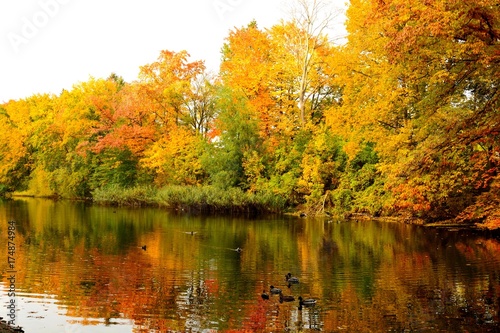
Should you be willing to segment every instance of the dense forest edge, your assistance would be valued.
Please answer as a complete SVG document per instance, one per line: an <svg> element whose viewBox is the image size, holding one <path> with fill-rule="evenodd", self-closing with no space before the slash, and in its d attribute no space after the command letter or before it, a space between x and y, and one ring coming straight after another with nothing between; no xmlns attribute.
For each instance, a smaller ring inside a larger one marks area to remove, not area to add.
<svg viewBox="0 0 500 333"><path fill-rule="evenodd" d="M218 73L210 73L201 60L191 60L187 51L162 51L156 60L141 67L138 79L128 83L115 72L106 78L90 78L57 95L40 94L0 104L0 195L20 195L93 200L98 203L121 205L153 205L205 211L244 212L301 212L311 215L394 217L404 221L430 223L440 221L489 229L500 228L500 92L500 4L495 0L428 2L419 0L401 1L351 0L346 13L347 38L338 44L326 32L335 12L327 12L322 2L299 0L299 14L266 29L260 29L256 21L230 31L221 49L221 65Z"/></svg>

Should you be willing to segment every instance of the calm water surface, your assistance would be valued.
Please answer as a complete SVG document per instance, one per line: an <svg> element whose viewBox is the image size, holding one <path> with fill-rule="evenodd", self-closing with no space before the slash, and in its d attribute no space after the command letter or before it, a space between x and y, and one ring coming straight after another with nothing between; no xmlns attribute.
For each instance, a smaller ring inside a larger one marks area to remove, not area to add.
<svg viewBox="0 0 500 333"><path fill-rule="evenodd" d="M253 219L247 218L194 216L187 214L175 214L159 209L133 209L102 207L72 202L31 199L0 202L0 272L1 317L6 317L9 303L8 220L16 220L15 287L16 321L27 333L60 332L322 332L498 332L500 293L500 242L496 238L463 231L427 229L421 227L371 221L345 222L277 217ZM283 294L317 299L316 306L298 310L298 301L280 303L277 295L263 301L260 294L272 285L282 288ZM288 286L283 276L290 271L301 283Z"/></svg>

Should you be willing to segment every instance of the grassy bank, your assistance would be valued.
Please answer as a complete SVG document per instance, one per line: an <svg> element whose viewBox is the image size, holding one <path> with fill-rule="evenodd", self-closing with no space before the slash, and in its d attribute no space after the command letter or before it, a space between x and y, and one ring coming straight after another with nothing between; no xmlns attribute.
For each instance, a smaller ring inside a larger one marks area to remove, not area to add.
<svg viewBox="0 0 500 333"><path fill-rule="evenodd" d="M245 192L238 188L223 189L212 186L169 186L161 188L157 188L148 186L142 186L130 188L125 188L117 186L108 186L108 187L97 189L92 193L94 202L101 204L125 206L156 206L182 210L208 212L246 213L265 212L280 212L284 210L286 206L286 200L279 196L269 193L251 193Z"/></svg>

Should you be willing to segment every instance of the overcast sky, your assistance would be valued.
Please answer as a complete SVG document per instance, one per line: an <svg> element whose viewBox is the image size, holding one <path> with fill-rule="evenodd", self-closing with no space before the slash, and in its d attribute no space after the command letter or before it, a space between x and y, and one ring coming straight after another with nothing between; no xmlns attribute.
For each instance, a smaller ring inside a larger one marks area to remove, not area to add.
<svg viewBox="0 0 500 333"><path fill-rule="evenodd" d="M254 19L260 28L270 27L289 16L289 5L294 0L128 0L0 0L0 103L30 96L37 93L60 93L62 89L70 89L74 84L88 80L90 76L103 79L113 72L124 77L127 82L135 81L140 67L156 60L161 50L181 51L186 50L191 56L191 60L204 60L209 70L218 71L221 47L230 30L244 26ZM339 8L348 0L330 0Z"/></svg>

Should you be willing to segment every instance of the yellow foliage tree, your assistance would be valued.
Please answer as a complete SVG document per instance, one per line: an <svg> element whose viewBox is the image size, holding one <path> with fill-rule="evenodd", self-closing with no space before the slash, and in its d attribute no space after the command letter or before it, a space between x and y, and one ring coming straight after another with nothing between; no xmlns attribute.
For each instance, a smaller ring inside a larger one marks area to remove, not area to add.
<svg viewBox="0 0 500 333"><path fill-rule="evenodd" d="M498 149L498 88L498 67L491 64L498 62L499 12L495 1L440 2L404 1L400 0L382 1L353 0L347 13L349 38L339 59L342 70L337 80L343 84L342 104L329 109L327 120L333 130L348 139L352 158L362 142L375 142L381 161L379 168L387 178L386 186L395 194L394 207L428 218L453 217L474 201L473 196L485 190L491 194L489 185L493 180L491 170L497 170L499 164L490 158ZM479 177L484 181L481 185L473 185Z"/></svg>
<svg viewBox="0 0 500 333"><path fill-rule="evenodd" d="M201 137L192 133L190 130L179 126L172 126L168 132L150 146L141 160L141 165L145 168L152 170L155 175L155 183L159 186L170 184L195 185L200 183L203 175L201 165L199 158L201 154Z"/></svg>

